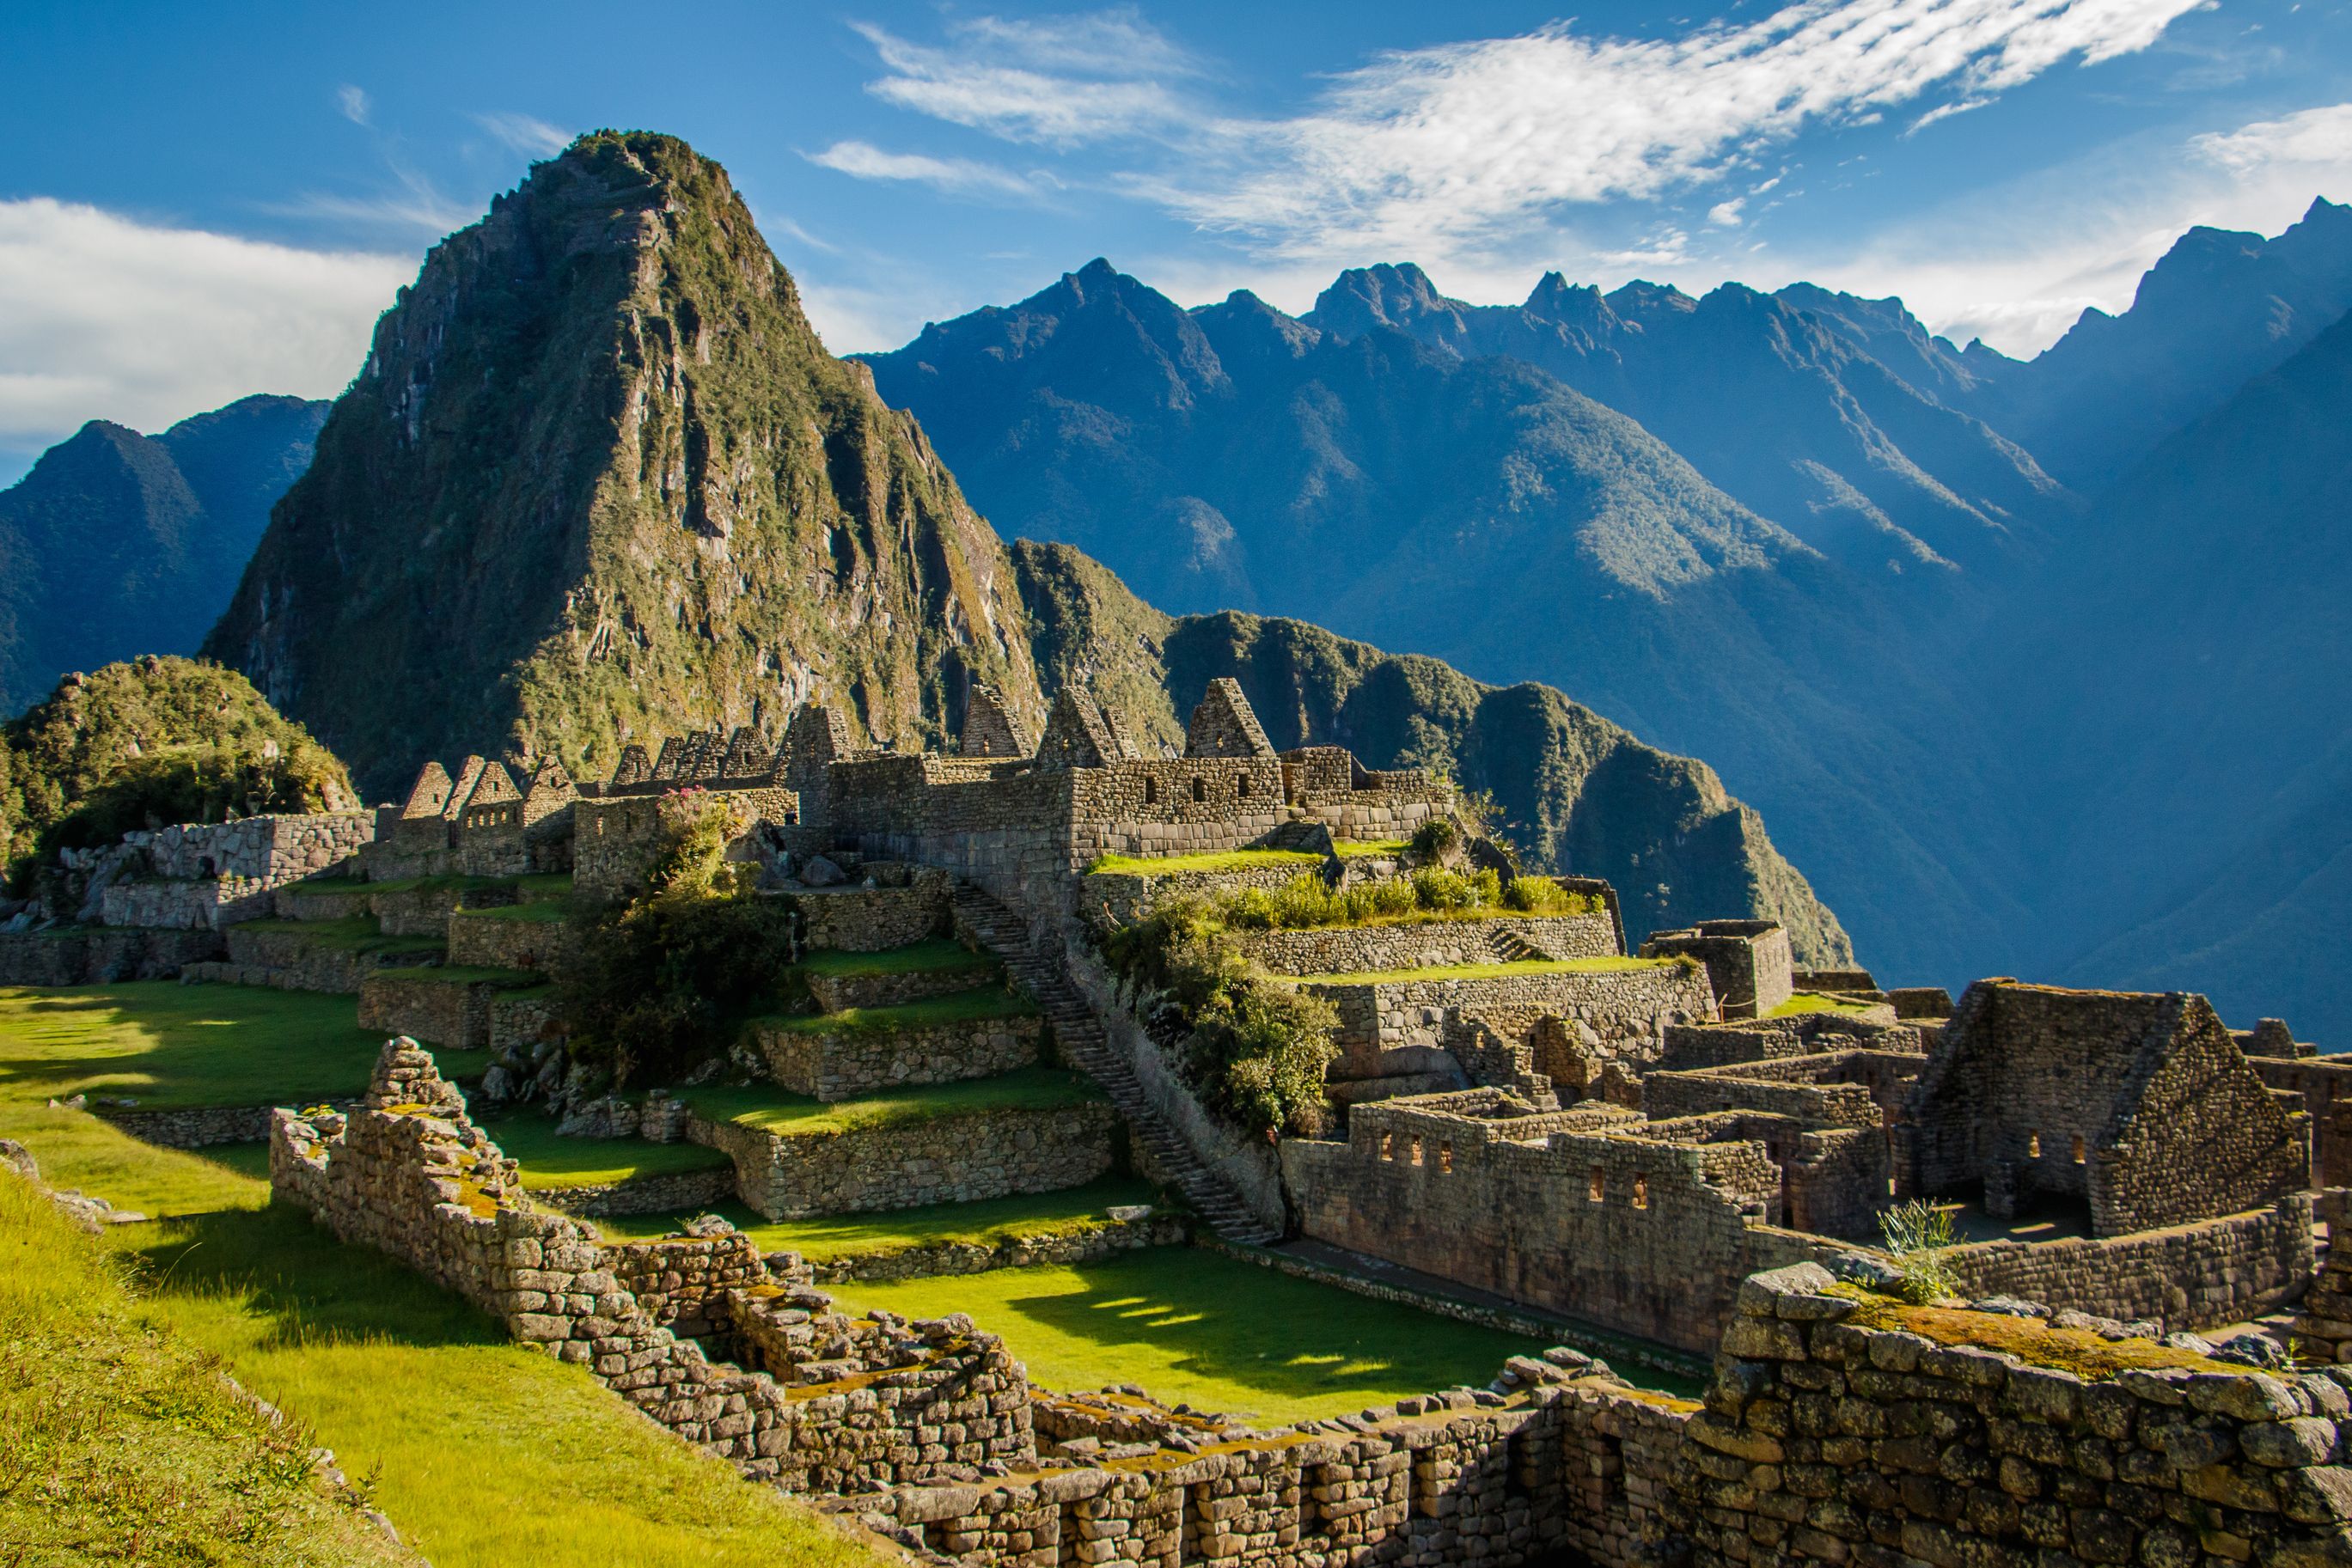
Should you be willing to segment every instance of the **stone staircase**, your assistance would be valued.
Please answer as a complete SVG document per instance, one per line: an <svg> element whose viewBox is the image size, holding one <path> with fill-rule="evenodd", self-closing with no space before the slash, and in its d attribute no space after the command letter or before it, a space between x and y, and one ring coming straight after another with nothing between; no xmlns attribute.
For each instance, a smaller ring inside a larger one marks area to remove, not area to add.
<svg viewBox="0 0 2352 1568"><path fill-rule="evenodd" d="M1110 1049L1101 1021L1059 965L1040 956L1033 947L1023 918L982 890L960 883L953 896L958 919L1003 960L1008 975L1035 1000L1051 1025L1063 1057L1101 1086L1154 1163L1221 1239L1263 1246L1279 1239L1198 1156L1150 1103L1130 1065Z"/></svg>
<svg viewBox="0 0 2352 1568"><path fill-rule="evenodd" d="M1489 944L1501 962L1547 961L1550 956L1515 932L1499 929L1490 934Z"/></svg>

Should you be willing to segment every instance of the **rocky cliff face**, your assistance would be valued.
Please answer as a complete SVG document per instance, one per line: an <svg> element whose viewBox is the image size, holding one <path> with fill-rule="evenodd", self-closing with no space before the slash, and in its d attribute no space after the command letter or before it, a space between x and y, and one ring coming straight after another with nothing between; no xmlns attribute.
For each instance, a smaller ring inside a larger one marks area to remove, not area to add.
<svg viewBox="0 0 2352 1568"><path fill-rule="evenodd" d="M288 397L255 396L181 423L154 437L96 419L44 455L28 476L0 495L0 712L14 713L48 691L59 675L144 653L192 653L218 616L267 522L269 507L305 467L328 404Z"/></svg>
<svg viewBox="0 0 2352 1568"><path fill-rule="evenodd" d="M968 506L909 417L883 406L865 371L827 356L724 171L672 137L602 132L583 139L439 246L378 325L369 360L320 432L316 462L279 505L231 606L206 645L344 756L372 798L392 793L425 756L457 749L550 755L592 774L609 767L622 744L667 731L751 724L774 733L794 704L819 695L854 709L879 739L913 744L951 732L969 678L994 685L1034 723L1044 716L1003 545Z"/></svg>
<svg viewBox="0 0 2352 1568"><path fill-rule="evenodd" d="M1181 743L1189 706L1215 677L1237 678L1276 747L1341 743L1373 768L1429 767L1493 798L1503 831L1537 867L1608 877L1619 890L1632 937L1737 907L1783 923L1801 960L1824 967L1852 962L1852 946L1837 918L1773 846L1758 814L1728 795L1706 764L1657 750L1547 685L1483 685L1432 658L1391 655L1301 622L1230 612L1171 619L1137 600L1105 568L1067 547L1019 542L1013 547L1023 592L1032 611L1036 664L1049 685L1083 681L1115 706L1145 746Z"/></svg>

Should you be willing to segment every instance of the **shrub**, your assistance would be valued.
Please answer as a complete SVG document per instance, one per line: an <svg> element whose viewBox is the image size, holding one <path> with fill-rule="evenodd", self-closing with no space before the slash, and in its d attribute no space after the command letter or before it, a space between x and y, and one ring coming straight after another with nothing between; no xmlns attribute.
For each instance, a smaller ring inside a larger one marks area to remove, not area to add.
<svg viewBox="0 0 2352 1568"><path fill-rule="evenodd" d="M1565 915L1599 913L1603 909L1600 900L1592 895L1571 892L1549 876L1517 875L1502 885L1502 904L1516 912L1549 915Z"/></svg>
<svg viewBox="0 0 2352 1568"><path fill-rule="evenodd" d="M1411 881L1418 904L1423 908L1439 912L1466 910L1478 904L1477 889L1472 880L1437 866L1425 866L1413 872Z"/></svg>
<svg viewBox="0 0 2352 1568"><path fill-rule="evenodd" d="M1112 932L1105 940L1106 956L1120 977L1141 992L1156 993L1186 1030L1181 1069L1212 1110L1259 1133L1318 1133L1325 1122L1324 1077L1336 1053L1337 1012L1330 1004L1280 984L1247 958L1213 905L1190 898L1165 904L1144 920Z"/></svg>
<svg viewBox="0 0 2352 1568"><path fill-rule="evenodd" d="M719 801L697 790L666 797L661 806L662 841L653 868L634 898L584 918L581 940L556 977L563 1011L574 1032L574 1056L609 1068L618 1087L673 1080L728 1045L735 1024L772 998L794 956L789 918L782 906L752 895L759 868L725 860L726 844L743 828Z"/></svg>
<svg viewBox="0 0 2352 1568"><path fill-rule="evenodd" d="M1434 817L1423 823L1412 837L1410 845L1415 853L1428 859L1441 861L1449 859L1460 850L1463 841L1460 830L1449 818Z"/></svg>
<svg viewBox="0 0 2352 1568"><path fill-rule="evenodd" d="M1896 1292L1912 1304L1925 1305L1958 1292L1958 1282L1943 1260L1943 1254L1958 1242L1950 1213L1916 1198L1885 1210L1878 1218L1882 1236L1902 1275Z"/></svg>

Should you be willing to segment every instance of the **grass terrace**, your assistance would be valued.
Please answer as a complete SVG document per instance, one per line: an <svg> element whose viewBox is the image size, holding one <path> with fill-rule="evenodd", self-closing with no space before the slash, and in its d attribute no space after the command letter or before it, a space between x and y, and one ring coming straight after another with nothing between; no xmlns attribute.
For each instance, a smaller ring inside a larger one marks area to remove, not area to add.
<svg viewBox="0 0 2352 1568"><path fill-rule="evenodd" d="M911 1126L927 1122L1001 1112L1050 1110L1102 1100L1102 1092L1082 1075L1058 1069L1034 1067L992 1077L942 1084L908 1086L879 1092L856 1100L827 1103L788 1092L772 1084L695 1089L681 1093L697 1115L789 1136L832 1136L853 1132Z"/></svg>
<svg viewBox="0 0 2352 1568"><path fill-rule="evenodd" d="M443 965L408 966L374 971L374 979L404 984L467 984L486 982L510 992L532 992L550 988L544 976L536 972L492 967Z"/></svg>
<svg viewBox="0 0 2352 1568"><path fill-rule="evenodd" d="M1871 1010L1867 1004L1828 994L1800 991L1764 1016L1768 1018L1780 1018L1823 1012L1865 1015Z"/></svg>
<svg viewBox="0 0 2352 1568"><path fill-rule="evenodd" d="M1141 857L1113 854L1100 857L1088 866L1087 874L1153 876L1318 866L1324 863L1324 856L1306 852L1265 850L1243 850L1161 857Z"/></svg>
<svg viewBox="0 0 2352 1568"><path fill-rule="evenodd" d="M566 920L570 912L568 902L551 900L461 910L456 917L470 920L494 920L543 924L560 924Z"/></svg>
<svg viewBox="0 0 2352 1568"><path fill-rule="evenodd" d="M1108 1222L1105 1210L1113 1206L1160 1204L1161 1195L1147 1182L1127 1177L1106 1177L1082 1186L1046 1193L863 1214L770 1221L739 1204L724 1205L716 1211L751 1238L762 1251L793 1250L815 1262L896 1252L921 1246L950 1242L989 1247L1013 1239L1076 1234ZM593 1222L610 1239L624 1240L652 1239L675 1231L689 1215L602 1217Z"/></svg>
<svg viewBox="0 0 2352 1568"><path fill-rule="evenodd" d="M1542 1343L1370 1299L1195 1248L1142 1249L1094 1264L1005 1270L975 1275L825 1287L852 1312L881 1308L919 1318L961 1310L1003 1339L1037 1383L1075 1392L1132 1381L1161 1399L1270 1423L1348 1414L1402 1396L1458 1385L1485 1386L1508 1355L1538 1353Z"/></svg>
<svg viewBox="0 0 2352 1568"><path fill-rule="evenodd" d="M875 953L827 949L811 951L796 966L805 973L840 978L860 978L919 973L975 972L1000 968L1002 964L994 956L976 951L949 938L935 938Z"/></svg>
<svg viewBox="0 0 2352 1568"><path fill-rule="evenodd" d="M357 915L325 921L304 921L272 919L242 922L234 928L237 931L293 934L321 946L339 948L357 953L394 956L437 952L446 946L442 937L428 935L388 936L382 933L373 916Z"/></svg>
<svg viewBox="0 0 2352 1568"><path fill-rule="evenodd" d="M754 1026L803 1033L822 1033L915 1030L963 1022L1035 1016L1039 1009L1031 999L1004 988L983 987L903 1004L871 1009L851 1009L829 1014L783 1014L766 1016L754 1020Z"/></svg>
<svg viewBox="0 0 2352 1568"><path fill-rule="evenodd" d="M9 1114L75 1094L136 1098L140 1109L309 1103L362 1092L384 1040L381 1033L356 1027L349 996L224 986L183 986L175 982L131 982L65 988L0 988L0 1136ZM472 1076L487 1064L480 1052L438 1052L446 1076Z"/></svg>
<svg viewBox="0 0 2352 1568"><path fill-rule="evenodd" d="M526 1189L548 1190L611 1185L636 1178L725 1166L730 1162L722 1152L692 1143L659 1144L638 1138L598 1139L557 1136L555 1120L544 1115L515 1114L478 1123L506 1155L520 1161Z"/></svg>
<svg viewBox="0 0 2352 1568"><path fill-rule="evenodd" d="M1673 967L1678 960L1606 956L1559 960L1524 960L1478 965L1434 966L1426 967L1276 977L1282 984L1331 986L1390 984L1409 981L1496 978L1517 976L1620 973Z"/></svg>
<svg viewBox="0 0 2352 1568"><path fill-rule="evenodd" d="M1334 842L1335 852L1343 860L1364 858L1397 858L1411 849L1411 840L1360 841L1339 840Z"/></svg>

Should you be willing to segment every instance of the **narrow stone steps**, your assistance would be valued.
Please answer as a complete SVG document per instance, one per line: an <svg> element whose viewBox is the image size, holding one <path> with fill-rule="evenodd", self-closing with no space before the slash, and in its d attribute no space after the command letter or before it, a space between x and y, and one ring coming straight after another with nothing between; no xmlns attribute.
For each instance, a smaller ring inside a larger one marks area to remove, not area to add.
<svg viewBox="0 0 2352 1568"><path fill-rule="evenodd" d="M953 897L962 921L1004 962L1007 973L1030 993L1051 1025L1065 1058L1097 1082L1129 1125L1132 1133L1192 1207L1222 1239L1236 1243L1263 1245L1279 1239L1198 1157L1188 1144L1169 1126L1145 1093L1130 1065L1109 1048L1108 1033L1085 998L1058 967L1039 956L1030 946L1026 925L1014 914L981 889L960 884Z"/></svg>

